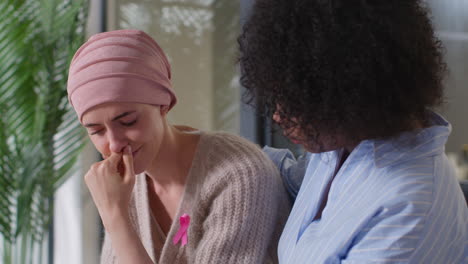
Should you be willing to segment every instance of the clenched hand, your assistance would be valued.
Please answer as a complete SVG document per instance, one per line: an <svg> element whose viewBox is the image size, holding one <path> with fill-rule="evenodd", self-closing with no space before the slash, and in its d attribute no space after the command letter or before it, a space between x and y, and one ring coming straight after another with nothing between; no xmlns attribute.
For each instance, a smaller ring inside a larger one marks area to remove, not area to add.
<svg viewBox="0 0 468 264"><path fill-rule="evenodd" d="M85 182L89 189L101 217L104 225L107 230L112 229L112 223L122 218L127 219L130 200L135 181L135 177L133 165L133 159L131 147L127 146L122 153L113 153L106 159L100 162L93 164L85 176Z"/></svg>

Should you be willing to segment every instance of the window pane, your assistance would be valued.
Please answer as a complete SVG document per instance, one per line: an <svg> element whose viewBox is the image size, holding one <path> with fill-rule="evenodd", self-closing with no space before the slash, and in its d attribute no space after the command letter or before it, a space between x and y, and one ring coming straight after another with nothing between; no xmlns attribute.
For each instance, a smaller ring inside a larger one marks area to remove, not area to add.
<svg viewBox="0 0 468 264"><path fill-rule="evenodd" d="M109 25L111 29L135 28L146 31L158 42L167 55L172 67L172 80L174 88L179 100L177 105L169 114L169 118L173 124L187 124L205 130L224 130L239 134L239 120L240 92L238 81L238 72L236 66L237 44L236 39L239 32L239 2L231 0L171 0L131 1L121 0L112 5Z"/></svg>
<svg viewBox="0 0 468 264"><path fill-rule="evenodd" d="M468 1L464 0L428 0L427 2L432 10L435 28L446 49L446 59L449 69L449 75L446 81L446 87L447 105L444 107L443 112L447 119L452 123L453 129L452 133L447 143L446 150L450 152L460 152L463 144L468 143L468 119L465 117L468 112L468 14Z"/></svg>

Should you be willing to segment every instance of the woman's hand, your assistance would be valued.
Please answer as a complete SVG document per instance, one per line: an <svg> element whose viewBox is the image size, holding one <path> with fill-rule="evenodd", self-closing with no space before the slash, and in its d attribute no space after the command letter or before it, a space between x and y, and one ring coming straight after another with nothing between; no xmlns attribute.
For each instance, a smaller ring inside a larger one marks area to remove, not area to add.
<svg viewBox="0 0 468 264"><path fill-rule="evenodd" d="M128 221L128 210L132 191L134 186L135 180L131 147L127 146L122 153L113 153L106 159L100 162L93 164L85 176L85 181L90 191L103 222L104 226L108 231L112 230L112 224L124 221Z"/></svg>

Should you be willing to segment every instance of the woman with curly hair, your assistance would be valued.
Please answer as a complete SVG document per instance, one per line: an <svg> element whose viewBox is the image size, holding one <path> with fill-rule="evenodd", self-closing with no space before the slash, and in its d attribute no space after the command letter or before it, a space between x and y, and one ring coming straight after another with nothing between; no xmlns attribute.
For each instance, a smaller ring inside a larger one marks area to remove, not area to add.
<svg viewBox="0 0 468 264"><path fill-rule="evenodd" d="M281 169L284 182L296 201L280 240L279 249L280 263L460 263L468 260L466 245L468 241L468 210L453 169L444 153L444 146L451 129L450 124L433 110L443 103L443 79L446 72L441 43L434 35L427 7L419 0L394 1L342 0L311 0L305 1L257 0L239 39L240 49L241 81L252 101L266 108L266 114L282 127L286 136L307 150L305 172L299 168L290 152L268 148L264 149Z"/></svg>

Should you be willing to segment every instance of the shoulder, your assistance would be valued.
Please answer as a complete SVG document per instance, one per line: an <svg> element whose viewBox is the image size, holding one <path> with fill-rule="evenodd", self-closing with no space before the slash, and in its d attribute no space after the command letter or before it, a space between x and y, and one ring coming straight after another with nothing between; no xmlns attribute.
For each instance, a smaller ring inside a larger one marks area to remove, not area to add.
<svg viewBox="0 0 468 264"><path fill-rule="evenodd" d="M427 214L431 208L435 197L435 175L434 171L435 167L432 159L424 159L417 162L404 162L390 166L379 168L371 166L372 168L367 179L363 183L363 189L367 190L368 197L377 205L381 208L392 208L402 206L407 206L421 213Z"/></svg>
<svg viewBox="0 0 468 264"><path fill-rule="evenodd" d="M202 135L207 142L214 147L228 148L230 150L236 152L245 150L252 151L256 151L261 152L260 147L244 138L237 135L225 132L203 132Z"/></svg>
<svg viewBox="0 0 468 264"><path fill-rule="evenodd" d="M246 169L253 170L256 172L262 171L268 168L268 172L276 171L276 168L273 163L261 149L259 146L239 136L224 132L206 132L203 134L204 146L203 144L204 151L214 164L212 165L222 165L225 169L230 170Z"/></svg>
<svg viewBox="0 0 468 264"><path fill-rule="evenodd" d="M204 175L203 185L211 190L205 189L211 193L218 193L231 188L241 188L246 192L252 193L271 192L285 192L278 170L274 164L260 148L260 147L239 136L223 132L204 132L202 135L203 144L200 149L203 153L203 160L199 160L199 163L203 163ZM213 189L219 190L217 192Z"/></svg>
<svg viewBox="0 0 468 264"><path fill-rule="evenodd" d="M426 158L417 159L409 161L401 162L397 164L377 169L376 173L382 182L383 185L392 185L396 186L395 189L419 186L432 186L434 183L436 175L435 167L436 167L435 161L436 157L424 157Z"/></svg>
<svg viewBox="0 0 468 264"><path fill-rule="evenodd" d="M467 223L468 211L456 179L455 175L443 172L439 167L445 167L449 164L443 164L443 155L424 159L419 162L407 162L381 169L374 176L377 180L364 187L369 191L364 196L368 197L366 202L369 214L365 227L357 238L362 238L361 244L355 249L363 251L368 247L379 245L383 250L397 244L402 248L413 249L405 253L409 259L414 260L419 264L422 259L429 260L431 250L437 247L440 260L444 259L448 260L457 258L448 254L455 252L463 252L463 244L467 236ZM376 244L371 244L362 237L384 237L386 233L392 233L394 238L390 239L372 240ZM449 263L458 263L457 260Z"/></svg>
<svg viewBox="0 0 468 264"><path fill-rule="evenodd" d="M370 172L365 172L369 175L362 183L362 190L366 190L367 196L370 200L374 201L382 208L388 208L405 207L409 210L417 212L420 216L436 214L443 212L448 213L446 206L458 204L463 197L453 168L446 158L445 154L443 153L438 155L423 157L401 162L381 168L373 167Z"/></svg>
<svg viewBox="0 0 468 264"><path fill-rule="evenodd" d="M367 146L372 148L371 152L373 159L372 176L376 181L378 190L395 195L399 194L405 197L410 197L422 199L434 200L440 188L445 180L452 181L457 178L446 158L444 147L447 137L450 132L446 124L439 121L432 126L419 130L403 132L395 138L387 139L383 139L369 140Z"/></svg>

